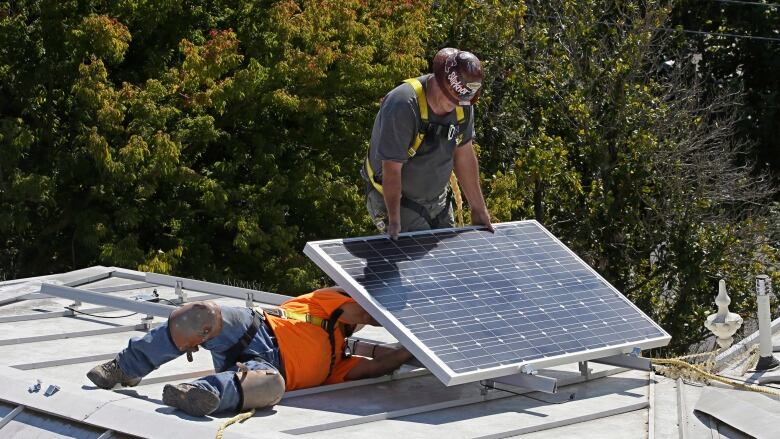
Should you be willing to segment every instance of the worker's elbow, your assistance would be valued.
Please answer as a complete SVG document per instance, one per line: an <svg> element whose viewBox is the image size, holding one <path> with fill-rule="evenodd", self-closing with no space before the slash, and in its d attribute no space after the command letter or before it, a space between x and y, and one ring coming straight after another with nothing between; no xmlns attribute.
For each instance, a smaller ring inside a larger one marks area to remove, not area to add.
<svg viewBox="0 0 780 439"><path fill-rule="evenodd" d="M403 163L388 160L384 160L382 163L382 169L383 179L386 179L388 177L394 177L398 176L400 177L403 165Z"/></svg>
<svg viewBox="0 0 780 439"><path fill-rule="evenodd" d="M364 310L362 315L361 318L361 322L359 323L366 324L373 326L381 326L369 313Z"/></svg>

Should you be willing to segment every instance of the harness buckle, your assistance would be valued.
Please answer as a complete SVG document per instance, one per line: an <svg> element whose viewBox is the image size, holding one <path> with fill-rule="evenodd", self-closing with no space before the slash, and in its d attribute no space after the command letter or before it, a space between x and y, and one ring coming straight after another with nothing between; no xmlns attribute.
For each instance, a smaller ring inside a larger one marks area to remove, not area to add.
<svg viewBox="0 0 780 439"><path fill-rule="evenodd" d="M258 308L258 309L263 316L263 318L266 314L269 315L281 318L287 318L285 313L283 309L281 308Z"/></svg>
<svg viewBox="0 0 780 439"><path fill-rule="evenodd" d="M344 340L342 357L343 359L347 359L351 357L353 353L353 351L350 347L349 343L349 339L348 338ZM355 340L355 345L357 344L357 340Z"/></svg>
<svg viewBox="0 0 780 439"><path fill-rule="evenodd" d="M385 233L386 231L386 225L383 219L384 218L378 217L372 219L376 227L380 232Z"/></svg>
<svg viewBox="0 0 780 439"><path fill-rule="evenodd" d="M456 125L451 125L449 126L448 135L448 140L452 140L458 132L458 127L457 129Z"/></svg>

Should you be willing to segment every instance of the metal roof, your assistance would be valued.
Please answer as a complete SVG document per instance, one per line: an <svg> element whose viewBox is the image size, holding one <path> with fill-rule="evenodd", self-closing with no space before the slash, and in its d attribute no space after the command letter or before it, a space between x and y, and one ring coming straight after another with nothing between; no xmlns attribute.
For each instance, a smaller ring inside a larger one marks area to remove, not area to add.
<svg viewBox="0 0 780 439"><path fill-rule="evenodd" d="M520 436L535 439L576 436L580 438L705 437L747 437L692 410L703 388L643 372L588 362L591 372L585 377L576 363L540 371L546 375L558 378L558 394L531 392L520 395L500 390L487 390L478 383L445 387L427 370L405 365L391 376L288 392L281 403L225 430L224 438L309 436L330 432L342 437L465 438L496 438ZM84 303L78 309L91 314L126 317L108 319L76 314L66 309L74 300L50 297L40 292L40 281L98 291L107 297L130 298L156 290L162 298L177 300L176 286L158 286L172 279L156 278L156 283L138 271L122 270L124 277L106 275L119 269L108 267L93 267L68 273L0 283L0 437L41 438L172 437L211 438L232 413L195 419L161 403L162 386L171 382L184 382L212 372L210 356L204 351L196 353L192 364L183 357L166 364L145 378L138 387L109 390L96 389L84 374L92 367L111 358L126 345L130 337L142 335L148 326L164 322L162 317L147 318L145 314L126 315L130 312ZM210 298L220 303L243 306L245 291L233 289L234 298L193 291L187 287L203 290L202 285L184 284L187 300ZM360 338L386 343L396 342L383 328L366 328L357 334ZM276 294L254 298L269 304L279 303ZM56 394L44 395L51 385L60 387ZM29 391L40 380L40 391ZM737 364L730 373L738 374L741 370Z"/></svg>

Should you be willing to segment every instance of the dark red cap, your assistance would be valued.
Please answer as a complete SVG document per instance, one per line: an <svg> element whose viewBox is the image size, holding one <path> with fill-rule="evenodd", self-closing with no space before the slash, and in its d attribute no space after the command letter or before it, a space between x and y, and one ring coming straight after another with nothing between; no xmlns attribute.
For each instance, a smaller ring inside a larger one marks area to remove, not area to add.
<svg viewBox="0 0 780 439"><path fill-rule="evenodd" d="M433 61L433 73L439 86L447 97L454 103L461 106L474 104L479 96L484 76L480 60L472 52L463 51L453 48L444 48L437 53Z"/></svg>

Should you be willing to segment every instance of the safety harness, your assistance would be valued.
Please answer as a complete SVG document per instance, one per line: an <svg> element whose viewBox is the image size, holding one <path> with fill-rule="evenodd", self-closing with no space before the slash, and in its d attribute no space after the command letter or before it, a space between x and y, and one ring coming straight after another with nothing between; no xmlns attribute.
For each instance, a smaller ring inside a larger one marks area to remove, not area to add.
<svg viewBox="0 0 780 439"><path fill-rule="evenodd" d="M336 310L327 318L321 318L308 314L291 312L280 308L265 308L257 306L252 310L253 322L242 336L225 354L226 359L225 364L225 368L230 367L238 362L244 362L252 358L243 358L242 353L252 340L257 333L259 327L265 319L266 314L285 319L294 320L308 323L319 327L326 331L331 347L331 355L328 376L330 376L336 361L335 338L335 331L339 323L338 320L344 311L340 308ZM345 337L349 337L352 333L347 325L342 326L342 333Z"/></svg>
<svg viewBox="0 0 780 439"><path fill-rule="evenodd" d="M409 159L413 158L422 144L428 130L431 125L428 115L428 106L425 91L420 81L416 78L410 78L403 81L413 87L418 101L421 123L418 132L413 139L407 151ZM440 214L435 218L431 218L424 206L402 195L401 200L401 206L405 207L415 212L425 219L432 228L436 228L441 220L448 215L451 197L449 195L454 195L457 209L460 217L462 206L462 200L454 170L450 177L450 186L452 193L448 195L447 204ZM372 185L379 193L384 195L381 180L375 173L371 165L369 155L367 154L364 164L366 176ZM455 106L457 123L459 127L465 124L465 112L462 106ZM462 224L462 215L459 220Z"/></svg>
<svg viewBox="0 0 780 439"><path fill-rule="evenodd" d="M250 324L246 331L238 341L225 352L225 359L223 369L225 370L239 362L245 362L250 358L243 358L242 354L244 350L251 342L257 333L262 320L264 320L262 313L252 310L252 324Z"/></svg>
<svg viewBox="0 0 780 439"><path fill-rule="evenodd" d="M281 318L309 323L319 327L326 331L331 348L331 355L328 376L328 378L331 374L336 361L335 338L335 331L338 324L338 320L344 311L340 308L335 310L327 319L314 316L310 314L296 313L285 310L281 308L261 308L268 314ZM346 337L351 335L345 325L342 329L342 334Z"/></svg>

